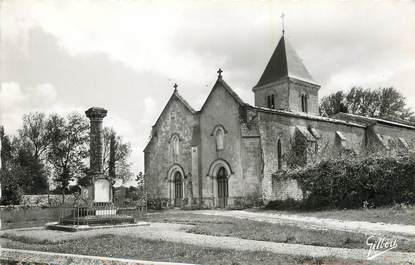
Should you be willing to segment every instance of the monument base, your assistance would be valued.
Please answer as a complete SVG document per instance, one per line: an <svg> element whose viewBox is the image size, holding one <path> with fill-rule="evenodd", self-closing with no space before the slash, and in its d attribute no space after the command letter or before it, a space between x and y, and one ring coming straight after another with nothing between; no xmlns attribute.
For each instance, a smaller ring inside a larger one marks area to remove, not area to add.
<svg viewBox="0 0 415 265"><path fill-rule="evenodd" d="M131 227L142 226L147 226L151 225L147 222L125 223L120 224L92 225L84 225L60 224L56 222L54 223L50 223L46 224L46 229L53 230L55 230L67 232L74 232L92 230L96 229L117 228Z"/></svg>
<svg viewBox="0 0 415 265"><path fill-rule="evenodd" d="M69 225L109 225L125 223L133 223L135 222L134 217L122 214L102 215L98 214L96 215L92 215L77 217L67 217L62 219L60 223L60 224Z"/></svg>
<svg viewBox="0 0 415 265"><path fill-rule="evenodd" d="M137 211L137 208L133 207L128 208L124 207L119 208L119 207L114 206L114 204L110 202L96 202L91 205L78 205L71 207L67 208L63 208L61 215L62 216L57 226L55 225L52 229L58 229L62 226L85 226L83 225L92 226L100 226L122 224L131 224L135 223L135 218L128 213L132 213L136 217L135 211ZM64 231L69 229L64 228Z"/></svg>

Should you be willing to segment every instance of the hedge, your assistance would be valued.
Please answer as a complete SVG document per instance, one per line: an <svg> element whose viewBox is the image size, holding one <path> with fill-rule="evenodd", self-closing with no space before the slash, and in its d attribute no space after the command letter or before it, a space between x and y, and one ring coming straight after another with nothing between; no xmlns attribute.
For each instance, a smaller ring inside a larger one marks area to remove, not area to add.
<svg viewBox="0 0 415 265"><path fill-rule="evenodd" d="M359 208L363 206L375 207L400 203L412 204L415 203L415 159L413 154L395 157L368 157L361 159L347 159L323 161L313 166L294 171L279 171L272 176L277 179L296 179L306 198L300 202L291 201L270 203L269 207L274 208L314 209Z"/></svg>

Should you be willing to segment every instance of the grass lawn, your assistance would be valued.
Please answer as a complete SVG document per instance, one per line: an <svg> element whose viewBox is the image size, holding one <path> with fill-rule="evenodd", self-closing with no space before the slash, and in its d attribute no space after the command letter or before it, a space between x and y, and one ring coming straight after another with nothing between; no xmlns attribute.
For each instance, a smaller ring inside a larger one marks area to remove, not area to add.
<svg viewBox="0 0 415 265"><path fill-rule="evenodd" d="M297 226L274 224L263 222L244 220L228 217L203 215L196 212L176 212L169 211L146 215L146 220L153 222L168 222L177 223L192 224L195 226L186 231L192 233L219 236L225 236L236 237L245 239L285 243L347 248L366 248L365 242L368 236L364 234L339 231L329 230L317 230L311 227L303 228ZM415 251L415 239L403 238L398 239L398 247L393 251Z"/></svg>
<svg viewBox="0 0 415 265"><path fill-rule="evenodd" d="M380 222L396 224L415 225L415 206L409 206L405 208L398 206L392 207L385 207L373 209L357 209L335 210L318 211L300 212L277 211L271 210L263 210L266 212L272 212L288 214L293 214L305 216L310 216L320 218L338 219L343 220L359 221L376 222ZM264 211L256 209L252 211Z"/></svg>
<svg viewBox="0 0 415 265"><path fill-rule="evenodd" d="M415 225L415 206L410 206L406 208L398 207L389 207L374 209L338 210L309 212L297 212L279 211L256 209L251 209L251 211L259 211L301 215L306 216L313 216L319 218L327 218L345 220L377 222L393 223L400 224ZM0 209L0 213L2 222L2 229L21 228L25 227L42 226L48 222L58 221L60 215L59 208L17 208L15 209Z"/></svg>
<svg viewBox="0 0 415 265"><path fill-rule="evenodd" d="M78 254L160 261L166 261L205 264L227 264L231 265L250 264L265 264L270 265L289 264L320 265L325 264L329 265L378 264L367 261L362 262L354 261L346 261L333 258L316 259L298 256L279 255L269 252L254 252L227 250L212 248L205 248L198 246L179 243L172 243L164 241L155 241L120 235L102 235L88 238L84 237L65 241L54 242L29 239L25 237L13 236L13 233L6 232L2 236L5 240L1 247ZM276 224L239 219L228 217L197 214L197 211L162 211L149 214L143 219L147 221L190 224L195 225L187 230L192 233L220 236L228 236L254 240L323 246L350 248L367 248L365 241L367 236L362 234L338 231L320 230L310 227L300 228L296 226ZM415 239L402 239L398 239L398 248L394 251L415 251Z"/></svg>
<svg viewBox="0 0 415 265"><path fill-rule="evenodd" d="M124 236L103 235L97 237L80 239L62 242L55 244L44 244L34 243L30 244L16 241L7 241L3 246L7 248L28 249L33 250L66 253L74 253L84 255L91 255L111 257L139 259L144 260L161 261L180 262L218 265L216 264L239 265L247 264L281 265L285 264L320 265L324 264L331 265L341 265L364 264L362 265L377 264L371 262L347 261L331 258L312 258L297 256L278 255L270 252L246 252L208 248L184 244L171 243L162 241L153 241Z"/></svg>
<svg viewBox="0 0 415 265"><path fill-rule="evenodd" d="M60 214L60 208L13 208L7 209L1 208L0 212L2 224L1 228L4 229L21 228L28 227L41 226L45 225L45 223L59 220Z"/></svg>

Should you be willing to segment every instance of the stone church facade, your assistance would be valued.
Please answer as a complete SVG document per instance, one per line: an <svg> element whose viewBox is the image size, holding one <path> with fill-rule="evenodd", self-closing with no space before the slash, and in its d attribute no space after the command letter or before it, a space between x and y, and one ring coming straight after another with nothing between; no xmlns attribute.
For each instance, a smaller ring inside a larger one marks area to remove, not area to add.
<svg viewBox="0 0 415 265"><path fill-rule="evenodd" d="M255 106L245 103L224 80L220 71L216 82L201 109L197 111L192 108L175 89L164 109L152 128L151 138L145 149L145 171L147 187L149 197L163 200L166 206L192 206L215 208L250 206L262 201L291 198L299 200L304 196L295 181L274 182L271 175L278 170L288 168L293 161L298 165L304 165L315 162L321 159L350 154L364 154L368 152L399 152L414 148L415 138L415 127L406 124L342 113L332 118L321 117L318 113L318 93L320 86L313 79L295 51L283 35L253 91L255 98Z"/></svg>

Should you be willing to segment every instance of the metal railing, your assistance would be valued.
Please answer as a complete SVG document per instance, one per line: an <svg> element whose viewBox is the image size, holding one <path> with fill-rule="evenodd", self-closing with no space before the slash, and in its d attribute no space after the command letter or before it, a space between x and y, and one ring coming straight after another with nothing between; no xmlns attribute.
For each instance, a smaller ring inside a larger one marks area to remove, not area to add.
<svg viewBox="0 0 415 265"><path fill-rule="evenodd" d="M136 219L142 218L147 211L147 207L144 205L115 205L112 203L91 203L93 204L63 205L60 208L60 217L59 224L76 225L93 225L106 224L129 223L134 223Z"/></svg>

